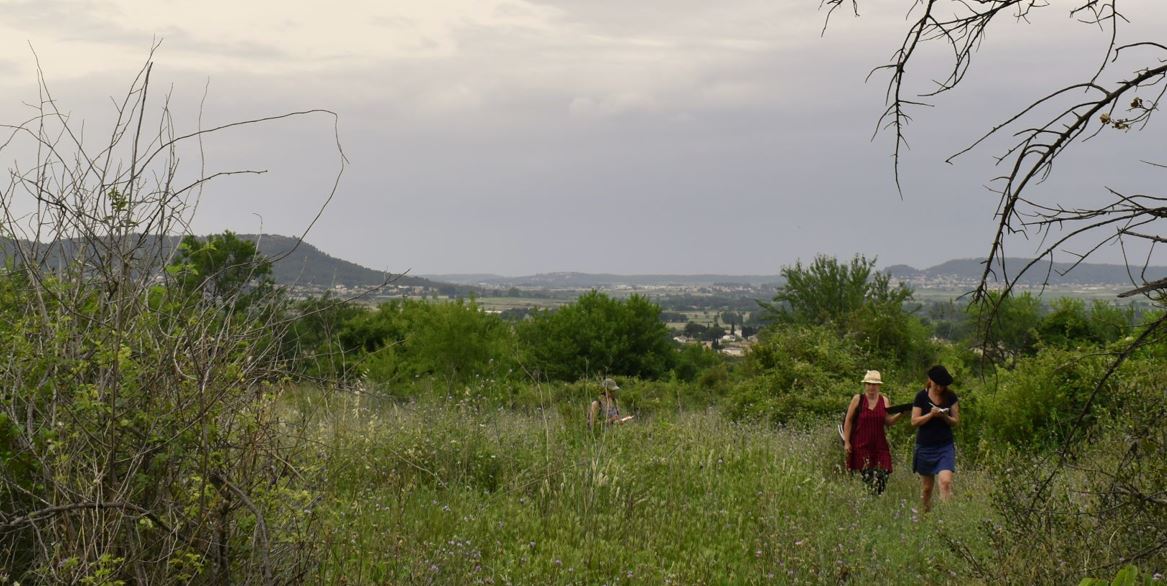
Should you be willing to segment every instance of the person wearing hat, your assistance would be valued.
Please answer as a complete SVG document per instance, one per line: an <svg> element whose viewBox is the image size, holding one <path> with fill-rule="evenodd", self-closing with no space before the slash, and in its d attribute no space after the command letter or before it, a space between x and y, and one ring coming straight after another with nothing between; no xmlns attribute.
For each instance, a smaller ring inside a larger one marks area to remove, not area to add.
<svg viewBox="0 0 1167 586"><path fill-rule="evenodd" d="M882 383L880 371L868 370L863 378L864 392L854 396L848 408L843 430L847 469L860 472L872 493L881 494L886 486L887 479L892 471L890 447L886 435L886 427L893 425L901 418L902 413L893 415L888 413L890 403L886 395L881 393Z"/></svg>
<svg viewBox="0 0 1167 586"><path fill-rule="evenodd" d="M632 419L632 416L621 416L614 392L620 389L615 380L606 377L601 383L601 395L590 405L588 421L589 428L593 427L598 419L606 424L621 424Z"/></svg>
<svg viewBox="0 0 1167 586"><path fill-rule="evenodd" d="M924 512L930 511L932 492L938 479L940 490L940 499L945 502L951 498L956 454L952 428L959 424L959 408L957 395L949 389L954 379L944 366L936 365L927 371L927 386L916 395L912 410L911 424L918 429L912 470L920 475L922 480L922 499Z"/></svg>

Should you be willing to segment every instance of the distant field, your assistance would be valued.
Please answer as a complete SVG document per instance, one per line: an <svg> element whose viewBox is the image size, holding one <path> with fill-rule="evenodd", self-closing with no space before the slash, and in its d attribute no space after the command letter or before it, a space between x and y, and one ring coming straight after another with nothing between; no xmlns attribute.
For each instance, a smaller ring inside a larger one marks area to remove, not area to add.
<svg viewBox="0 0 1167 586"><path fill-rule="evenodd" d="M481 297L476 299L477 303L482 307L488 311L504 311L508 309L525 308L535 308L544 309L558 307L568 303L572 300L566 299L540 298L518 297Z"/></svg>
<svg viewBox="0 0 1167 586"><path fill-rule="evenodd" d="M1117 298L1118 294L1130 288L1122 286L1077 286L1059 285L1045 288L1044 291L1037 288L1024 288L1015 290L1015 293L1021 293L1028 292L1046 299L1068 297L1090 300L1095 299L1120 302L1128 302ZM944 301L953 300L970 293L971 289L938 289L914 289L914 298L918 301Z"/></svg>
<svg viewBox="0 0 1167 586"><path fill-rule="evenodd" d="M1116 286L1104 287L1098 286L1090 287L1061 285L1049 287L1042 291L1038 289L1017 289L1017 293L1030 292L1047 300L1064 297L1069 297L1090 300L1094 299L1124 303L1130 301L1117 299L1117 294L1129 288ZM563 295L556 297L507 297L501 296L477 297L476 302L487 311L498 312L519 308L532 308L545 309L558 307L574 301L574 296ZM970 290L959 288L923 288L914 290L913 295L916 300L922 302L942 302L969 298ZM712 325L725 309L721 307L711 307L706 309L683 311L677 312L686 316L686 322L671 322L670 326L679 330L689 321L708 326ZM446 301L450 298L442 296L438 301Z"/></svg>

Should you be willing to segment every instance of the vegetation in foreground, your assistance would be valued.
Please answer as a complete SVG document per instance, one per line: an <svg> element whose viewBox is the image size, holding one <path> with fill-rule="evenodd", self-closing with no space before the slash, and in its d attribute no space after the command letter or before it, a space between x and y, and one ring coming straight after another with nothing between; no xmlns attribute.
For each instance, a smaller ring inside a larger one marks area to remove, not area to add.
<svg viewBox="0 0 1167 586"><path fill-rule="evenodd" d="M918 484L901 460L885 495L871 497L857 480L838 470L841 457L833 429L823 426L776 430L767 425L732 423L714 411L659 414L640 423L590 434L579 418L565 419L557 413L521 413L450 402L402 406L375 399L310 391L298 393L297 409L322 444L316 466L328 467L319 514L324 551L317 579L325 583L574 584L875 583L909 584L967 582L974 575L967 560L952 553L951 543L983 556L988 543L980 528L995 521L991 483L982 472L962 472L959 499L925 516L918 513ZM900 460L907 454L903 441L896 446Z"/></svg>

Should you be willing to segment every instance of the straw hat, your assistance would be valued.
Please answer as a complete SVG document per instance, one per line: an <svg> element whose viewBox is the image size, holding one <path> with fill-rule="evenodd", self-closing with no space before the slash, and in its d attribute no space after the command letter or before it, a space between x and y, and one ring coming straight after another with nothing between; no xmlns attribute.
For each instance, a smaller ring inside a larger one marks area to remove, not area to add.
<svg viewBox="0 0 1167 586"><path fill-rule="evenodd" d="M865 384L873 384L882 385L881 375L879 371L875 370L868 370L865 375L862 381Z"/></svg>
<svg viewBox="0 0 1167 586"><path fill-rule="evenodd" d="M609 391L615 391L620 389L615 380L611 378L605 378L601 384L602 388Z"/></svg>

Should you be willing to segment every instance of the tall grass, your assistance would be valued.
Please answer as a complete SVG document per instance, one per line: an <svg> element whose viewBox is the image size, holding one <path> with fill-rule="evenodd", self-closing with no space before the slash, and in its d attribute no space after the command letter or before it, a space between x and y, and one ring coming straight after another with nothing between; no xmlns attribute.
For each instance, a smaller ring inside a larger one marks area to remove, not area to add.
<svg viewBox="0 0 1167 586"><path fill-rule="evenodd" d="M398 405L360 396L305 392L297 406L320 449L311 457L325 483L321 505L325 558L314 578L323 583L597 584L859 583L968 583L971 569L949 547L955 543L976 553L986 547L977 524L992 516L987 481L975 472L960 471L957 499L925 516L918 512L918 483L903 463L907 446L897 446L897 468L883 496L869 496L859 481L837 470L842 455L828 426L787 429L732 423L713 411L679 413L593 433L579 420L551 412L523 414L453 402Z"/></svg>

